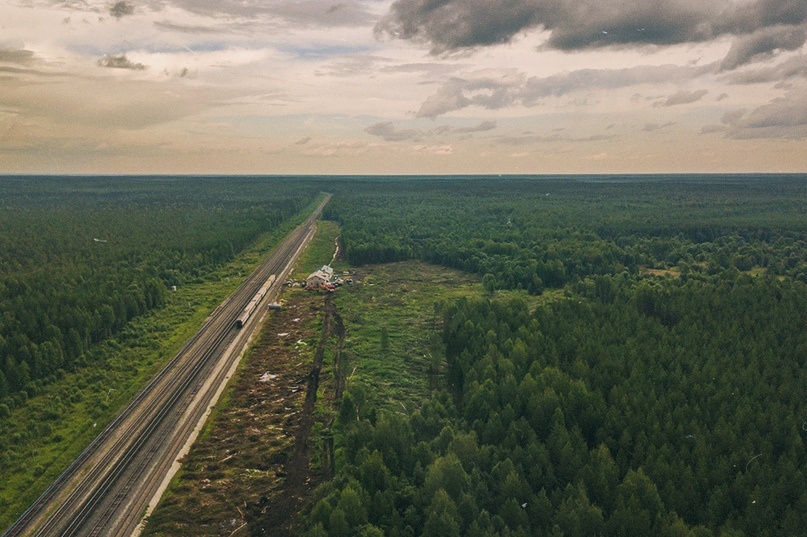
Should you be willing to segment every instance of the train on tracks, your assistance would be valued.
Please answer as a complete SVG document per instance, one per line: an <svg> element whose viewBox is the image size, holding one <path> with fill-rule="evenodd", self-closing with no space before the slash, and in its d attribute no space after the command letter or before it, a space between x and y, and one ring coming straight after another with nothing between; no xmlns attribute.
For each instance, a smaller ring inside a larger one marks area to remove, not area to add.
<svg viewBox="0 0 807 537"><path fill-rule="evenodd" d="M243 327L254 312L276 278L276 275L271 275L242 311L235 321L235 325L239 329Z"/></svg>

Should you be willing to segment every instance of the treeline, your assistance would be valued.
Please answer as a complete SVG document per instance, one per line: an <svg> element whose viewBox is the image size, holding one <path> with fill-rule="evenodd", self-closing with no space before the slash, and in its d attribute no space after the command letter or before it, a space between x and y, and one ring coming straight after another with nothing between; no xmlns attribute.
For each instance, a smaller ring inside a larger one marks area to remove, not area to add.
<svg viewBox="0 0 807 537"><path fill-rule="evenodd" d="M542 178L400 179L381 180L335 197L325 210L325 217L339 221L343 228L342 238L348 260L355 265L417 259L482 275L492 273L499 288L525 289L534 294L593 275L616 274L626 270L635 275L641 267L674 268L711 274L731 266L743 272L757 267L777 275L787 275L807 282L807 224L805 202L807 188L802 177L712 177L684 176L661 180L651 177L631 177L612 181L597 177L570 178L546 177Z"/></svg>
<svg viewBox="0 0 807 537"><path fill-rule="evenodd" d="M530 312L524 301L462 301L446 306L443 333L447 360L446 387L409 416L374 408L359 389L345 393L337 420L344 436L339 453L343 460L331 493L317 504L310 515L310 535L435 535L446 536L565 535L570 536L645 535L798 535L807 522L806 457L803 396L807 383L807 287L803 283L739 275L705 283L692 280L638 281L625 275L581 283L575 295Z"/></svg>
<svg viewBox="0 0 807 537"><path fill-rule="evenodd" d="M0 401L13 394L17 398L36 391L39 384L61 371L84 364L89 346L119 333L129 320L163 304L171 286L197 281L255 240L258 235L277 226L312 201L319 191L312 185L299 185L291 181L250 178L5 178L0 183L0 305Z"/></svg>

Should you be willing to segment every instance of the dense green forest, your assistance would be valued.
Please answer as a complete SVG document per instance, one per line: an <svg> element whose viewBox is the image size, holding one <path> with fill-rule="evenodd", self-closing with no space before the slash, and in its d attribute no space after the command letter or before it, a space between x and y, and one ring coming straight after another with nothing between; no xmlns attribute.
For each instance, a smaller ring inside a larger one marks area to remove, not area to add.
<svg viewBox="0 0 807 537"><path fill-rule="evenodd" d="M264 233L304 208L320 192L314 185L279 179L242 178L50 177L4 177L0 179L0 380L0 402L17 404L58 373L87 363L90 346L120 332L128 321L162 304L172 286L198 281Z"/></svg>
<svg viewBox="0 0 807 537"><path fill-rule="evenodd" d="M343 241L350 263L357 265L414 258L484 275L492 273L499 288L523 288L539 294L544 286L556 288L574 280L597 274L635 273L640 265L653 268L674 267L713 273L733 266L742 271L761 266L770 274L794 276L807 283L807 250L804 242L807 229L807 187L802 176L696 176L566 177L531 178L510 176L469 179L448 178L364 181L331 201L324 215L343 224Z"/></svg>
<svg viewBox="0 0 807 537"><path fill-rule="evenodd" d="M127 323L166 302L171 287L198 282L326 191L335 193L323 216L342 225L341 245L353 266L413 259L458 269L483 280L487 298L434 303L434 368L429 368L431 396L404 412L400 401L380 400L349 379L333 424L334 476L307 517L308 535L579 536L599 535L798 536L807 525L807 404L807 175L678 176L190 178L0 177L0 420L64 371L102 363L93 351L97 343L124 336ZM395 339L394 325L381 336Z"/></svg>
<svg viewBox="0 0 807 537"><path fill-rule="evenodd" d="M378 181L347 196L335 196L325 215L342 223L347 259L356 264L416 258L482 275L490 299L440 303L445 364L438 387L413 413L402 413L399 406L369 399L362 387L348 385L336 421L336 475L309 515L309 535L526 535L727 535L799 535L807 525L806 463L807 421L807 180L804 176L497 178ZM496 290L506 288L546 297L531 309L526 299L499 299Z"/></svg>

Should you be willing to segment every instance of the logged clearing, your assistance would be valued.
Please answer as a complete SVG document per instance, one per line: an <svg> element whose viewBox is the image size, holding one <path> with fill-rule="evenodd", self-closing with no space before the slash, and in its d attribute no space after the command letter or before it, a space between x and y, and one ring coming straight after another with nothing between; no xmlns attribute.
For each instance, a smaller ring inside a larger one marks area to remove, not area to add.
<svg viewBox="0 0 807 537"><path fill-rule="evenodd" d="M356 285L343 287L334 294L316 294L293 288L284 292L284 309L270 312L259 338L245 359L162 501L151 516L144 533L148 535L238 536L255 535L290 536L304 534L302 514L314 502L315 488L332 474L333 444L330 427L344 386L360 386L369 403L402 411L416 407L429 392L443 368L441 349L434 347L439 329L438 303L464 296L483 296L479 279L450 269L414 262L369 266L352 273Z"/></svg>
<svg viewBox="0 0 807 537"><path fill-rule="evenodd" d="M288 295L285 309L270 313L259 338L242 364L235 379L216 408L215 414L190 452L179 474L149 520L145 535L252 535L256 534L295 535L296 513L303 507L311 489L321 478L322 463L313 468L310 463L310 434L316 420L314 410L316 393L332 391L328 386L319 386L319 371L325 342L339 324L333 313L332 296L293 292Z"/></svg>

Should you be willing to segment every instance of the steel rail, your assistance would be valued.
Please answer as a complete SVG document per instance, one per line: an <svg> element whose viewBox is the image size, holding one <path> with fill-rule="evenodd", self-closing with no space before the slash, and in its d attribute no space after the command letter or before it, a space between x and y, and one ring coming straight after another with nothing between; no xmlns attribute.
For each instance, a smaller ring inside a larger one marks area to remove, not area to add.
<svg viewBox="0 0 807 537"><path fill-rule="evenodd" d="M126 449L124 453L114 461L109 469L89 497L79 508L67 526L59 533L65 537L76 535L117 479L137 456L142 448L152 439L152 435L162 425L177 403L182 401L187 388L196 382L199 372L203 370L212 356L217 355L218 345L230 335L229 331L223 331L218 334L213 343L197 360L193 362L193 366L177 387L167 387L162 393L167 393L168 398L149 419L145 428Z"/></svg>

